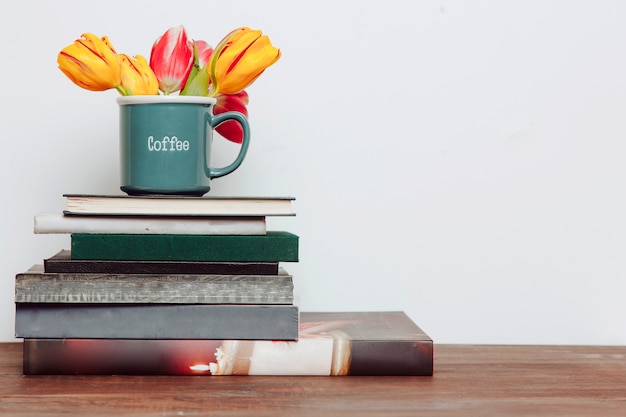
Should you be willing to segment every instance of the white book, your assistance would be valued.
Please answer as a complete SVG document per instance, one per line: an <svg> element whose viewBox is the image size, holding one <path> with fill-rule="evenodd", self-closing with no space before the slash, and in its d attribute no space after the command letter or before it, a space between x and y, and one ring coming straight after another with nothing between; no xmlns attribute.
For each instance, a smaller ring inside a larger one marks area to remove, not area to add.
<svg viewBox="0 0 626 417"><path fill-rule="evenodd" d="M70 194L65 194L66 202L65 214L88 215L128 215L191 216L225 216L229 217L242 216L295 216L292 205L293 197L225 197L221 196L205 197L173 196L154 195L146 196Z"/></svg>
<svg viewBox="0 0 626 417"><path fill-rule="evenodd" d="M248 217L173 217L139 216L86 216L66 215L62 213L41 213L34 216L34 234L100 233L105 234L181 234L204 235L266 235L266 220L264 216Z"/></svg>

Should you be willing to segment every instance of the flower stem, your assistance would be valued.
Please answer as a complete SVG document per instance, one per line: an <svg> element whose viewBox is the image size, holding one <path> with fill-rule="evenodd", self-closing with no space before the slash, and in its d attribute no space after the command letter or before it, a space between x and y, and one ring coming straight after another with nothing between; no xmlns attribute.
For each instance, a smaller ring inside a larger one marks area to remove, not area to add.
<svg viewBox="0 0 626 417"><path fill-rule="evenodd" d="M122 96L126 96L129 95L127 91L120 85L119 84L115 86L115 88Z"/></svg>

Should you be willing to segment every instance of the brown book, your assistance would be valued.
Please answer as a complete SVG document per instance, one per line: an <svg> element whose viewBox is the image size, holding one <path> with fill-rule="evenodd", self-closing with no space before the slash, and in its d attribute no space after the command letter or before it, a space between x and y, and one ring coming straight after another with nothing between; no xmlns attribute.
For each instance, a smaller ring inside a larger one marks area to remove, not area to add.
<svg viewBox="0 0 626 417"><path fill-rule="evenodd" d="M353 375L400 375L429 376L433 374L433 340L402 312L302 312L300 316L299 337L297 341L221 340L153 340L39 339L24 339L23 373L27 375L48 374L70 374L87 375L91 374L178 375L323 375L330 376Z"/></svg>
<svg viewBox="0 0 626 417"><path fill-rule="evenodd" d="M191 261L148 261L100 260L77 260L71 258L71 250L62 250L55 255L44 260L44 272L49 273L100 273L119 274L123 273L136 274L209 274L242 275L246 274L255 275L277 275L279 271L279 262L213 262Z"/></svg>

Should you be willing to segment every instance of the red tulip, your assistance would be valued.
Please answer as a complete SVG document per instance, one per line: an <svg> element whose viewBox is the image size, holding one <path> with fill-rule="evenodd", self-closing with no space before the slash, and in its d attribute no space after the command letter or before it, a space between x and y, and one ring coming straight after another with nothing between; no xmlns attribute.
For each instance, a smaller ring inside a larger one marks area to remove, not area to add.
<svg viewBox="0 0 626 417"><path fill-rule="evenodd" d="M150 65L159 81L159 89L166 94L181 90L184 86L191 71L194 62L193 43L187 36L186 32L183 26L169 28L153 45L150 57Z"/></svg>
<svg viewBox="0 0 626 417"><path fill-rule="evenodd" d="M224 95L220 94L216 96L217 102L214 107L214 114L220 114L229 111L236 111L248 116L247 107L248 101L248 94L244 91L238 92L240 93L229 95ZM242 143L243 139L243 130L240 124L231 120L223 123L216 128L217 131L220 135L229 140L236 143Z"/></svg>
<svg viewBox="0 0 626 417"><path fill-rule="evenodd" d="M205 41L201 40L196 40L198 41L194 41L198 60L197 64L199 68L204 68L207 64L213 52L213 48Z"/></svg>
<svg viewBox="0 0 626 417"><path fill-rule="evenodd" d="M208 96L209 82L209 76L206 66L213 52L213 48L205 41L200 40L193 42L194 50L194 63L191 70L184 87L180 93L181 95L204 96Z"/></svg>

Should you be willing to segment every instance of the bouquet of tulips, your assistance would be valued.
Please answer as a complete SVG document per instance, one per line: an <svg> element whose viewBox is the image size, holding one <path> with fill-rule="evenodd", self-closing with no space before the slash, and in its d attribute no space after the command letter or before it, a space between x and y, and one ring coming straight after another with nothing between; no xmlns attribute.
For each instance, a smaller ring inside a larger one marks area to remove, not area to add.
<svg viewBox="0 0 626 417"><path fill-rule="evenodd" d="M230 32L213 49L206 41L189 39L183 26L169 28L152 46L149 63L142 55L131 56L124 54L118 54L106 35L101 38L87 32L72 44L62 49L58 55L58 67L76 85L91 91L103 91L115 88L121 95L168 95L172 94L215 97L214 114L237 110L247 116L248 95L245 90L252 83L270 66L280 58L281 53L260 30L253 30L247 27L240 27ZM244 135L239 124L227 122L217 127L218 132L227 139L240 144Z"/></svg>

